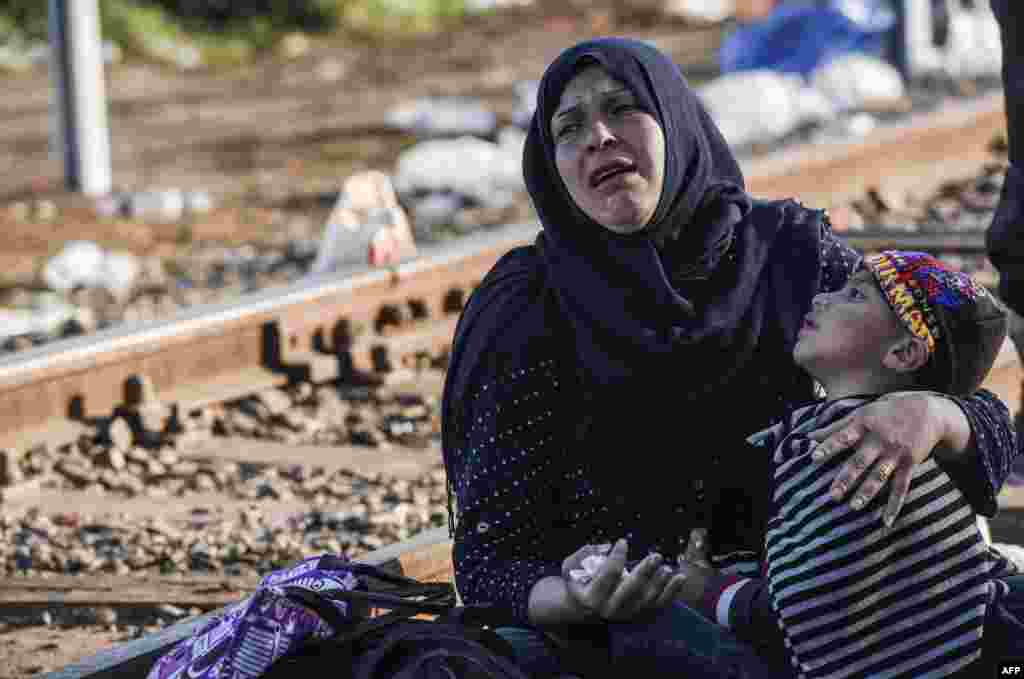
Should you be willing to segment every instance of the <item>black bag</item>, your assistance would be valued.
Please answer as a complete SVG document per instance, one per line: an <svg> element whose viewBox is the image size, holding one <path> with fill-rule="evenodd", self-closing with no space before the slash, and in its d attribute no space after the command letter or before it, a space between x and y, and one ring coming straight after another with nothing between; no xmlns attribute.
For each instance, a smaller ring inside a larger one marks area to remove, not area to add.
<svg viewBox="0 0 1024 679"><path fill-rule="evenodd" d="M289 598L313 610L340 632L333 638L308 644L275 662L261 679L286 679L324 677L335 679L529 679L514 663L512 647L492 630L504 622L485 605L458 606L451 583L425 583L375 569L363 573L384 584L382 591L371 592L358 590L315 593L299 588L285 588ZM364 611L372 607L391 610L372 617L342 618L327 598L341 599ZM434 616L430 621L423 615Z"/></svg>

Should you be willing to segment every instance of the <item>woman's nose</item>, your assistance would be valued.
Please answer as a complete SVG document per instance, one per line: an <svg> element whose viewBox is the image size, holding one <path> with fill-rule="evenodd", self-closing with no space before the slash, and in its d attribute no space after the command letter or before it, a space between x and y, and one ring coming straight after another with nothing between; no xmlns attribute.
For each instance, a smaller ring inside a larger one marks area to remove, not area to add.
<svg viewBox="0 0 1024 679"><path fill-rule="evenodd" d="M617 140L615 136L608 126L604 121L597 120L590 126L588 144L589 150L598 150L615 144Z"/></svg>

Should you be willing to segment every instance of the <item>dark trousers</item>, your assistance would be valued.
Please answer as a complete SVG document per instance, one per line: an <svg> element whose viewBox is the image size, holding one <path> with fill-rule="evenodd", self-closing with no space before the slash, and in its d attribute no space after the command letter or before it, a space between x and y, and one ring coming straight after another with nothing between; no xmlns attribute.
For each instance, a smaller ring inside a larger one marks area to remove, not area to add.
<svg viewBox="0 0 1024 679"><path fill-rule="evenodd" d="M676 603L668 607L655 618L641 622L609 624L605 626L588 626L573 632L568 647L562 647L537 630L526 628L500 628L495 630L513 646L519 664L534 679L547 679L567 674L590 679L607 676L653 679L659 676L694 679L771 679L784 676L770 669L749 646L736 639L730 631L711 622L685 605Z"/></svg>
<svg viewBox="0 0 1024 679"><path fill-rule="evenodd" d="M562 648L539 631L527 628L500 628L495 630L512 645L519 665L534 679L550 679L564 675L576 675L586 679L597 679L604 676L632 679L685 678L692 679L787 679L795 675L787 668L772 665L758 657L751 647L735 638L730 632L681 604L675 604L651 621L639 623L618 623L581 631L570 645L576 645L581 653L575 654ZM991 609L986 625L983 663L988 669L1007 659L1024 660L1024 574L1005 579L1012 591ZM984 668L971 666L964 676L973 676L977 672L994 677Z"/></svg>

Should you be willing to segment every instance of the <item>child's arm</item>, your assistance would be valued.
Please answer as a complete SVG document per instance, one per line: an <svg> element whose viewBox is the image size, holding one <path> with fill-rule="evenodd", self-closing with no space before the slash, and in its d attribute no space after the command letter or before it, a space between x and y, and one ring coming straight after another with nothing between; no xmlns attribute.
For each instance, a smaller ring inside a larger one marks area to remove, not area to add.
<svg viewBox="0 0 1024 679"><path fill-rule="evenodd" d="M785 660L783 636L772 606L766 580L718 572L711 564L707 534L704 529L694 529L691 533L686 552L677 562L678 573L685 577L679 598L710 620L730 629L740 638L755 646L761 656L770 661Z"/></svg>
<svg viewBox="0 0 1024 679"><path fill-rule="evenodd" d="M753 646L761 658L779 666L788 665L788 656L785 650L784 637L772 606L767 580L723 574L681 560L678 571L687 577L680 598L687 604L709 619L724 627L729 628L737 637Z"/></svg>

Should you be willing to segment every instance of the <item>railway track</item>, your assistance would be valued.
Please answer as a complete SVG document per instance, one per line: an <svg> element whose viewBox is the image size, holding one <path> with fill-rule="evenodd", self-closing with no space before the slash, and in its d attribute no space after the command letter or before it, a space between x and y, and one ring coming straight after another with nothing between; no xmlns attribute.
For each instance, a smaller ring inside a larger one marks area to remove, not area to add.
<svg viewBox="0 0 1024 679"><path fill-rule="evenodd" d="M457 313L472 288L505 250L532 240L538 226L527 223L478 232L445 247L423 248L421 257L388 270L351 271L250 295L238 304L194 308L163 322L122 326L100 333L53 343L0 358L0 449L21 451L41 443L57 447L71 443L90 430L91 423L154 401L181 412L297 381L324 382L339 379L388 379L388 374L416 364L416 356L441 350L451 338ZM928 189L955 175L974 171L989 159L988 143L1005 128L1000 94L935 112L917 115L860 141L788 150L749 162L744 168L752 194L767 197L795 196L812 205L826 205L853 199L873 187ZM857 248L910 247L948 253L983 253L982 233L906 234L880 231L850 234L848 241Z"/></svg>
<svg viewBox="0 0 1024 679"><path fill-rule="evenodd" d="M479 231L443 246L425 246L418 258L385 271L355 269L246 296L242 303L192 308L164 321L130 325L54 343L0 357L0 449L15 457L40 445L56 449L94 435L117 416L134 423L133 415L157 405L176 414L170 420L215 404L237 401L263 391L299 384L389 385L415 381L418 367L446 353L463 302L496 260L512 247L533 241L538 225L523 223ZM989 142L1005 130L1001 95L968 102L938 112L919 114L859 141L791 149L743 163L751 193L765 197L797 197L807 204L821 207L853 201L871 189L933 191L951 177L969 175L991 160ZM98 576L78 577L64 583L22 577L0 596L29 608L61 605L153 606L162 591L205 610L222 604L228 589L204 598L182 585L175 589L153 582L148 590L100 583ZM957 256L984 256L984 237L982 231L917 232L912 229L870 227L844 236L857 249L910 248ZM186 633L195 622L175 625L157 637L145 637L127 648L65 668L53 677L143 676L142 668L159 649ZM444 529L436 529L366 556L419 577L450 576ZM1013 347L1008 343L997 362L998 380L1020 387L1020 370ZM977 276L988 286L996 281L983 270ZM245 588L250 582L243 577L231 586ZM1004 533L1019 529L1020 518Z"/></svg>

